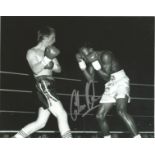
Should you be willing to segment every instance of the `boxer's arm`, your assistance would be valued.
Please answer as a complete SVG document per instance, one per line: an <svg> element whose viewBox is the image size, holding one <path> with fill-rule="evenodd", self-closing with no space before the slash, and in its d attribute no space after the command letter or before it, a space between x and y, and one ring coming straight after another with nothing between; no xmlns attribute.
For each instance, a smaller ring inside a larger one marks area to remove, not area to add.
<svg viewBox="0 0 155 155"><path fill-rule="evenodd" d="M80 69L83 73L85 77L88 81L92 81L94 77L93 75L94 71L94 70L92 66L88 67L87 66L85 61L84 60L82 55L80 54L82 53L77 53L76 55L76 59L78 63Z"/></svg>
<svg viewBox="0 0 155 155"><path fill-rule="evenodd" d="M95 75L94 68L91 66L89 66L88 69L83 70L83 73L85 77L87 80L88 81L93 81L94 79L94 73Z"/></svg>
<svg viewBox="0 0 155 155"><path fill-rule="evenodd" d="M61 67L59 63L57 58L55 58L51 61L54 63L54 67L53 65L52 71L57 72L55 73L60 73L61 71Z"/></svg>
<svg viewBox="0 0 155 155"><path fill-rule="evenodd" d="M108 81L109 80L112 68L112 58L110 54L106 53L106 54L101 55L101 59L103 63L103 69L98 70L99 75L106 81Z"/></svg>
<svg viewBox="0 0 155 155"><path fill-rule="evenodd" d="M101 78L102 78L106 81L108 81L110 79L110 75L109 75L103 71L102 70L98 70L98 72Z"/></svg>
<svg viewBox="0 0 155 155"><path fill-rule="evenodd" d="M26 58L31 69L34 74L37 74L43 70L45 66L43 63L39 62L38 61L35 54L31 51L28 51L26 57Z"/></svg>

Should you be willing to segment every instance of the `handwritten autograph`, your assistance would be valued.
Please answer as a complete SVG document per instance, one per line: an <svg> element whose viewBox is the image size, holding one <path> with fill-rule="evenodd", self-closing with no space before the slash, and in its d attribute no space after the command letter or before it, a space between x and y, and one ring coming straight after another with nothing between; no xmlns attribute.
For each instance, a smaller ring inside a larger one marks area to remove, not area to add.
<svg viewBox="0 0 155 155"><path fill-rule="evenodd" d="M79 90L74 89L72 92L70 100L70 109L71 119L74 121L76 121L79 114L83 115L81 116L83 117L85 116L90 112L99 106L100 105L96 105L95 107L95 102L99 100L100 97L96 97L95 94L95 89L94 82L87 82L85 86L85 95L81 95L79 94ZM85 97L86 104L82 105L80 103L80 97L83 96ZM89 94L92 89L92 95L89 95ZM82 111L87 110L84 112Z"/></svg>

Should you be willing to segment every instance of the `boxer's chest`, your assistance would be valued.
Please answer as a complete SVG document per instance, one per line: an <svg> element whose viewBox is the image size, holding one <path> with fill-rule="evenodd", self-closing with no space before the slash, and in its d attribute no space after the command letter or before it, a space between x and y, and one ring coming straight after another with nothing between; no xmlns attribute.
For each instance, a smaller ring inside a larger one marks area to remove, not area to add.
<svg viewBox="0 0 155 155"><path fill-rule="evenodd" d="M44 51L40 51L36 52L36 59L38 62L42 61L42 60L44 57Z"/></svg>

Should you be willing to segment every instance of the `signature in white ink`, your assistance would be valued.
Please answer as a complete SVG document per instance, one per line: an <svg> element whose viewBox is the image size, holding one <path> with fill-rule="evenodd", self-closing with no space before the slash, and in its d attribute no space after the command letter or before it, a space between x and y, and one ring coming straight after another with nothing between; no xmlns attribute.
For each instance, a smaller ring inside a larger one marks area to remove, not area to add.
<svg viewBox="0 0 155 155"><path fill-rule="evenodd" d="M96 97L95 92L94 82L87 82L85 86L85 95L81 95L79 94L79 90L74 89L72 92L70 100L71 101L70 104L70 109L71 119L74 121L76 121L78 117L78 115L82 115L82 117L86 116L87 114L99 106L100 105L96 105L95 107L95 102L99 100L100 97ZM84 96L85 98L85 103L84 105L80 104L80 97L81 97ZM89 95L90 91L92 91L92 95Z"/></svg>

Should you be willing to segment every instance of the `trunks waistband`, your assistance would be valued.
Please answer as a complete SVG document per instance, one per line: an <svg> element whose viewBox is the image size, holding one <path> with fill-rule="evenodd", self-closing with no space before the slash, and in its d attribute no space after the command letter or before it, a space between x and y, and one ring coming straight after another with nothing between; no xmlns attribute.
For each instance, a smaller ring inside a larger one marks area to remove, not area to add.
<svg viewBox="0 0 155 155"><path fill-rule="evenodd" d="M36 77L35 78L37 82L41 82L42 80L49 81L54 81L54 78L51 76L44 75Z"/></svg>
<svg viewBox="0 0 155 155"><path fill-rule="evenodd" d="M118 80L124 77L128 77L127 76L124 70L123 69L119 71L112 74L111 75L110 80Z"/></svg>

